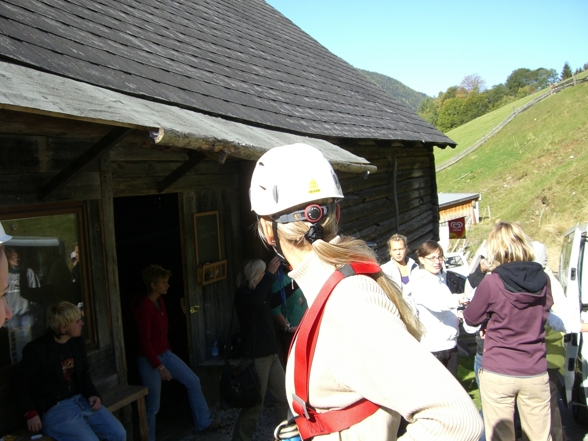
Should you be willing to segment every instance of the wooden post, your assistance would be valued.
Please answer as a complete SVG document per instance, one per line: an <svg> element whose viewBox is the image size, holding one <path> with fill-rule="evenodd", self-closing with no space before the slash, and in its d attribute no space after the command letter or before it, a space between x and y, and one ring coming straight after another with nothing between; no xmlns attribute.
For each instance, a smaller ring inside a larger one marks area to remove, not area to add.
<svg viewBox="0 0 588 441"><path fill-rule="evenodd" d="M109 306L116 367L118 380L118 384L127 385L127 371L123 333L117 260L114 221L113 190L113 182L110 152L106 150L100 161L101 207L103 230L103 238L105 258L105 270L107 281ZM120 410L120 421L132 438L132 416L130 407L126 407Z"/></svg>
<svg viewBox="0 0 588 441"><path fill-rule="evenodd" d="M400 233L400 213L398 205L397 182L397 156L395 153L393 160L392 180L393 190L394 205L396 222L396 233Z"/></svg>
<svg viewBox="0 0 588 441"><path fill-rule="evenodd" d="M113 182L110 155L107 151L100 160L101 205L103 229L103 238L106 266L105 270L107 277L108 294L111 323L116 365L119 384L127 384L127 370L123 335L118 273L114 224L113 189Z"/></svg>

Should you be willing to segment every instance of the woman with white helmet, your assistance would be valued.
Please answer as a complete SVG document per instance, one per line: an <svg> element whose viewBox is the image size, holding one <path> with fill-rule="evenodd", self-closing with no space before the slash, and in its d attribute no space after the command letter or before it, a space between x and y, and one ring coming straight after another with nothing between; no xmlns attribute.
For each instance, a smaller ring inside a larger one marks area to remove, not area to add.
<svg viewBox="0 0 588 441"><path fill-rule="evenodd" d="M396 440L401 416L410 422L401 440L477 440L483 428L479 414L466 392L445 368L419 344L420 324L396 287L376 264L376 257L362 240L336 235L339 211L336 201L343 198L341 187L331 166L319 150L303 144L272 148L258 160L251 181L250 196L252 209L259 216L258 227L261 236L293 269L289 274L304 292L310 308L301 325L291 352L286 374L286 392L303 440L313 436L315 440ZM338 274L338 282L331 283Z"/></svg>

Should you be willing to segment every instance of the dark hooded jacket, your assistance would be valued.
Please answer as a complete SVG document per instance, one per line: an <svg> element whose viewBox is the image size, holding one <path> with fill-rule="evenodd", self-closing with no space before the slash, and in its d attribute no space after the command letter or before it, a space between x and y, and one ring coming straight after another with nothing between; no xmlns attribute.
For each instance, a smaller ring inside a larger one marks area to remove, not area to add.
<svg viewBox="0 0 588 441"><path fill-rule="evenodd" d="M545 323L550 309L553 304L549 279L540 264L533 262L512 262L498 266L493 272L481 281L471 302L464 312L465 322L471 326L479 325L489 318L486 330L482 368L495 373L514 376L530 376L541 375L547 371L545 339Z"/></svg>

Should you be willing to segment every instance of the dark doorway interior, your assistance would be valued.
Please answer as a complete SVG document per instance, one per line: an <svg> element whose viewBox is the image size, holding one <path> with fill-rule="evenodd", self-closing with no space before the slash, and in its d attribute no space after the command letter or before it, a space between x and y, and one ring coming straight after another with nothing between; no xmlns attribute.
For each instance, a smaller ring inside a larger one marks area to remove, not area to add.
<svg viewBox="0 0 588 441"><path fill-rule="evenodd" d="M177 194L164 194L147 196L114 198L114 209L117 259L126 356L128 371L128 380L130 384L140 384L136 363L138 343L136 327L132 314L131 305L133 298L144 291L141 275L142 269L151 264L158 264L171 271L170 288L165 298L170 323L168 336L173 352L189 364L189 355L186 317L181 308L180 300L184 295L181 237L178 198ZM166 426L166 409L172 409L184 415L184 408L187 404L187 395L184 388L177 382L173 381L163 385L160 410L157 420L157 434Z"/></svg>

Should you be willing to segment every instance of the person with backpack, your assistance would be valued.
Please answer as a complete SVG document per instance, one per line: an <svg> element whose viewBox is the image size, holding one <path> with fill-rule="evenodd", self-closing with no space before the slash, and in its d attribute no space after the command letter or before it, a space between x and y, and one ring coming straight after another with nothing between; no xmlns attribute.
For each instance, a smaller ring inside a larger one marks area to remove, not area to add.
<svg viewBox="0 0 588 441"><path fill-rule="evenodd" d="M233 431L232 441L251 441L265 402L266 392L269 390L274 399L276 410L276 417L281 420L287 415L287 402L283 386L284 380L284 369L278 355L278 345L272 312L272 308L278 305L281 299L278 293L273 293L272 289L280 264L279 258L273 257L267 265L262 259L253 259L245 261L237 279L237 290L235 294L235 307L242 335L242 348L240 370L252 363L258 379L261 402L254 406L241 409Z"/></svg>
<svg viewBox="0 0 588 441"><path fill-rule="evenodd" d="M272 148L258 160L251 179L250 196L252 209L258 216L258 230L262 239L293 269L288 275L297 282L308 301L309 309L297 330L286 371L286 393L301 438L318 440L396 440L401 416L409 422L406 432L400 439L465 441L478 439L482 430L481 419L471 399L459 383L419 342L421 326L397 286L381 271L375 255L362 240L338 235L339 207L336 202L344 197L337 177L330 164L319 150L304 143ZM278 427L278 439L285 439Z"/></svg>

